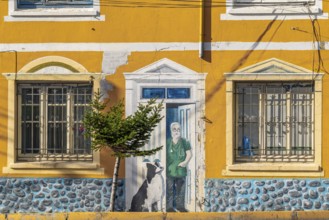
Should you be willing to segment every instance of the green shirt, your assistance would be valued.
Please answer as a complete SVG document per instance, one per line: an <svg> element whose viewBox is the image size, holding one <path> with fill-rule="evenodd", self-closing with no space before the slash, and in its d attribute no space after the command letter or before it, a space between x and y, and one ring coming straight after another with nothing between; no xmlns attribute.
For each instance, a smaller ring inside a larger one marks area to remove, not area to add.
<svg viewBox="0 0 329 220"><path fill-rule="evenodd" d="M167 142L166 146L167 150L166 156L167 156L166 160L167 164L167 176L174 177L186 177L187 175L187 168L178 166L178 165L186 159L186 151L191 150L191 148L190 144L186 139L182 138L180 138L177 143L177 144L172 143L172 139L168 139Z"/></svg>

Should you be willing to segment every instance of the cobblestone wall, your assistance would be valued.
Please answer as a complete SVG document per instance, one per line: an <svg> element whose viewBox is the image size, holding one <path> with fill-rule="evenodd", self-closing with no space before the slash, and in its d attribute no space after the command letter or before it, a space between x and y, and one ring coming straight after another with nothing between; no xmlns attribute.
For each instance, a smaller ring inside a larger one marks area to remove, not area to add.
<svg viewBox="0 0 329 220"><path fill-rule="evenodd" d="M207 179L205 186L205 210L208 212L219 212L242 211L282 211L323 210L329 210L329 179L265 179L253 180L243 179L235 180L229 179L225 180L221 179Z"/></svg>
<svg viewBox="0 0 329 220"><path fill-rule="evenodd" d="M110 195L112 183L112 179L102 179L58 178L40 179L42 178L0 178L0 213L13 213L18 212L22 213L26 212L46 212L50 213L55 212L84 212L82 211L93 212L105 211L108 209L110 201ZM124 200L124 180L119 180L118 183L115 208L118 211L124 210L125 201Z"/></svg>

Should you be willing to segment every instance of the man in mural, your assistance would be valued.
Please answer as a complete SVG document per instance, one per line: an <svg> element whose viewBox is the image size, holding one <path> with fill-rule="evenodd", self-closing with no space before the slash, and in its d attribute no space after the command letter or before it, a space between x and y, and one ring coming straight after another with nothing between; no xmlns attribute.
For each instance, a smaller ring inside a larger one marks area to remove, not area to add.
<svg viewBox="0 0 329 220"><path fill-rule="evenodd" d="M187 166L192 156L190 143L186 139L181 137L181 125L177 122L173 122L170 126L171 134L171 138L167 140L166 146L167 150L166 156L167 164L166 168L167 172L167 182L166 180L167 188L167 211L173 211L186 212L185 205L185 184L187 173Z"/></svg>

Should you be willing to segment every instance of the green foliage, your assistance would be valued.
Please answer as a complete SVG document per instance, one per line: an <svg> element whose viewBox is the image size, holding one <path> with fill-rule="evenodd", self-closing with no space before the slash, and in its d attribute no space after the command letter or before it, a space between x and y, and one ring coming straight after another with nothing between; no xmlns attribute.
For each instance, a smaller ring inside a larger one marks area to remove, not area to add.
<svg viewBox="0 0 329 220"><path fill-rule="evenodd" d="M144 105L140 104L137 110L134 114L124 118L124 113L125 115L123 100L113 106L108 110L106 110L106 103L100 102L101 95L97 92L90 105L91 107L85 116L83 122L87 136L92 138L92 147L95 151L105 147L111 148L115 157L123 158L133 156L142 156L151 155L162 148L162 146L156 147L150 150L143 150L142 148L148 141L153 130L162 119L161 112L163 108L163 102L157 103L155 99L151 99Z"/></svg>

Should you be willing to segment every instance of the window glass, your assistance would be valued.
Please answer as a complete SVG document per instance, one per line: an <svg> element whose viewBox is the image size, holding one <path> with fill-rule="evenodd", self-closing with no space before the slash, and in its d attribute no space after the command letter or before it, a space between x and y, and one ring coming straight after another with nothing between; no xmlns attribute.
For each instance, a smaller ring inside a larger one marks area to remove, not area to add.
<svg viewBox="0 0 329 220"><path fill-rule="evenodd" d="M190 97L190 88L142 88L142 98L150 99L151 98L158 98L165 99L163 98L172 99L189 99Z"/></svg>
<svg viewBox="0 0 329 220"><path fill-rule="evenodd" d="M285 161L293 155L298 155L301 157L294 157L297 161L305 156L309 156L310 161L314 158L313 147L313 121L314 95L312 83L304 83L300 84L292 83L236 83L235 95L236 99L236 118L236 161L258 160L263 161Z"/></svg>
<svg viewBox="0 0 329 220"><path fill-rule="evenodd" d="M242 86L237 88L238 117L237 121L238 131L238 140L237 138L238 146L238 155L254 155L259 154L259 142L258 138L259 130L259 87L255 86Z"/></svg>
<svg viewBox="0 0 329 220"><path fill-rule="evenodd" d="M167 91L167 98L170 99L186 99L190 98L190 89L188 88L168 88Z"/></svg>
<svg viewBox="0 0 329 220"><path fill-rule="evenodd" d="M21 138L22 146L25 146L21 150L22 153L38 153L40 147L38 139L40 139L40 123L39 119L40 99L40 92L39 88L35 88L31 87L32 88L23 88L21 91L22 96L21 101Z"/></svg>
<svg viewBox="0 0 329 220"><path fill-rule="evenodd" d="M74 135L73 133L74 139L73 137L74 145L74 153L83 154L90 154L91 152L91 143L90 139L86 139L84 136L85 131L84 128L83 124L81 122L86 111L88 107L88 103L90 103L92 96L91 97L92 92L90 87L79 87L73 89L74 99L74 110L73 108L74 114Z"/></svg>
<svg viewBox="0 0 329 220"><path fill-rule="evenodd" d="M71 85L39 84L37 87L32 84L23 84L18 86L20 100L19 107L21 128L19 133L20 137L20 142L18 148L18 161L43 160L92 160L91 142L89 138L84 137L84 130L82 122L84 114L89 107L89 103L92 97L92 85Z"/></svg>
<svg viewBox="0 0 329 220"><path fill-rule="evenodd" d="M32 7L34 5L41 5L42 3L42 1L40 0L18 0L18 7L21 6L27 6L25 7L29 6Z"/></svg>
<svg viewBox="0 0 329 220"><path fill-rule="evenodd" d="M240 4L245 6L252 5L262 5L260 4L271 6L285 5L289 5L302 6L306 4L310 5L310 6L315 4L315 0L296 0L292 1L284 0L247 0L235 0L235 4Z"/></svg>
<svg viewBox="0 0 329 220"><path fill-rule="evenodd" d="M17 0L18 6L18 8L37 8L48 7L61 6L74 7L75 5L77 6L92 5L92 0Z"/></svg>
<svg viewBox="0 0 329 220"><path fill-rule="evenodd" d="M155 98L165 98L165 88L143 88L142 91L142 98L148 98L146 99Z"/></svg>

